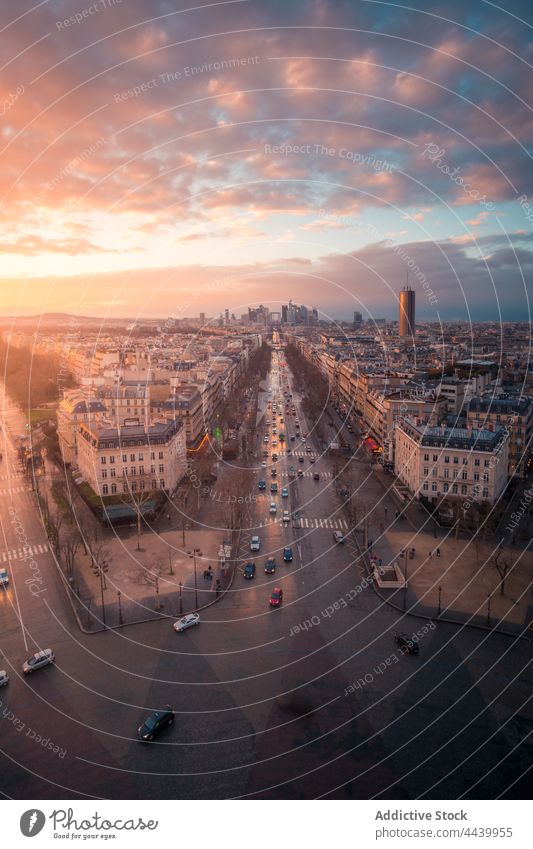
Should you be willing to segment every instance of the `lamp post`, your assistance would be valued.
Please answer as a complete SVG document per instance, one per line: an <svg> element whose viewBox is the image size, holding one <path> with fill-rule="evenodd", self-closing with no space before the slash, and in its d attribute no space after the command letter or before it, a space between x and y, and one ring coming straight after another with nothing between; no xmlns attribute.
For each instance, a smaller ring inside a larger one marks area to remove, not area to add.
<svg viewBox="0 0 533 849"><path fill-rule="evenodd" d="M184 614L183 613L182 593L182 583L180 580L179 585L179 597L180 611L180 615Z"/></svg>
<svg viewBox="0 0 533 849"><path fill-rule="evenodd" d="M488 594L487 605L487 626L490 626L491 603L491 593Z"/></svg>
<svg viewBox="0 0 533 849"><path fill-rule="evenodd" d="M194 547L191 555L193 559L194 569L194 577L195 599L195 603L196 609L198 606L197 580L197 573L196 556L197 552L200 552L200 549Z"/></svg>
<svg viewBox="0 0 533 849"><path fill-rule="evenodd" d="M123 624L123 620L121 602L121 590L117 591L118 602L119 612L119 624L121 625Z"/></svg>
<svg viewBox="0 0 533 849"><path fill-rule="evenodd" d="M442 588L439 584L438 591L438 617L440 617L441 613L441 598Z"/></svg>
<svg viewBox="0 0 533 849"><path fill-rule="evenodd" d="M403 607L405 613L406 607L407 583L408 576L407 553L407 548L404 551L404 590Z"/></svg>

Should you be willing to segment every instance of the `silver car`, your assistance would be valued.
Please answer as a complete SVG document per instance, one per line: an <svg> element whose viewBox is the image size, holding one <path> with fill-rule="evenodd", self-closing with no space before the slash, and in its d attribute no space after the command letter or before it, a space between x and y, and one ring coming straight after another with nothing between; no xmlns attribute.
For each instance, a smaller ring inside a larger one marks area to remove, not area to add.
<svg viewBox="0 0 533 849"><path fill-rule="evenodd" d="M200 624L200 617L198 613L192 613L184 616L173 624L173 627L176 632L181 632L185 630L190 627Z"/></svg>
<svg viewBox="0 0 533 849"><path fill-rule="evenodd" d="M24 674L29 674L36 670L53 663L55 660L55 656L52 649L48 648L47 649L37 652L24 663L22 667Z"/></svg>

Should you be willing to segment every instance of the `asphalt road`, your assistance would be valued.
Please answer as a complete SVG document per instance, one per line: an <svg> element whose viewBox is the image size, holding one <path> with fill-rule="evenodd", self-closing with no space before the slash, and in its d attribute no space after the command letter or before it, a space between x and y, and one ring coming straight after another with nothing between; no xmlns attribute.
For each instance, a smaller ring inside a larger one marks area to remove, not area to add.
<svg viewBox="0 0 533 849"><path fill-rule="evenodd" d="M201 626L176 635L169 624L157 622L90 636L82 635L76 626L38 520L33 494L20 487L14 464L1 501L2 544L6 553L20 547L20 535L10 518L9 507L16 510L30 546L44 549L35 558L45 592L25 583L31 577L28 558L10 561L11 585L0 602L0 665L12 676L9 685L0 691L0 792L13 798L235 798L459 798L525 797L531 750L531 654L528 643L440 623L421 637L419 656L402 656L393 640L394 632L420 630L424 621L400 618L366 586L357 548L349 533L344 544L334 544L333 531L343 519L327 460L281 456L276 466L279 485L276 517L269 514L270 494L257 491L257 480L263 476L270 484L270 467L250 470L250 484L257 501L240 541L243 564L250 556L258 565L255 580L247 581L238 573L229 594L202 615ZM150 711L169 702L176 712L176 723L149 745L136 742L136 728ZM56 664L24 678L20 664L36 649L51 646L56 654ZM354 463L369 508L384 495L364 459ZM286 503L304 517L304 527L283 526L280 519ZM274 586L284 588L282 609L270 610L268 600ZM305 452L292 440L295 416L284 426L291 451ZM261 553L250 555L249 541L253 533L261 535ZM278 561L275 576L265 575L264 562L271 555ZM309 473L293 482L287 476L290 464ZM284 545L293 547L294 560L287 564L281 559ZM17 433L16 411L7 412L8 429ZM281 497L281 487L290 483L288 500ZM275 367L271 376L275 396L278 379ZM299 412L302 433L310 428ZM310 473L316 468L322 476L318 483Z"/></svg>

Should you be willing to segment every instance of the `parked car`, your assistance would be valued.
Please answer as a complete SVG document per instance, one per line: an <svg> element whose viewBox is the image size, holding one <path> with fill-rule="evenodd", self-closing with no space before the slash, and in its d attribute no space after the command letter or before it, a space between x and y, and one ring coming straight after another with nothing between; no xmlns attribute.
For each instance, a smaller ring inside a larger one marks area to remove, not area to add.
<svg viewBox="0 0 533 849"><path fill-rule="evenodd" d="M303 471L300 469L298 469L297 476L299 477L303 477Z"/></svg>
<svg viewBox="0 0 533 849"><path fill-rule="evenodd" d="M47 649L37 652L24 663L22 669L25 674L30 674L35 670L51 664L55 661L55 656L51 648L47 648Z"/></svg>
<svg viewBox="0 0 533 849"><path fill-rule="evenodd" d="M0 586L6 586L6 588L9 584L9 576L7 571L3 568L1 569L0 570Z"/></svg>
<svg viewBox="0 0 533 849"><path fill-rule="evenodd" d="M271 484L270 489L271 493L277 493L278 491L278 485L276 481L272 481Z"/></svg>
<svg viewBox="0 0 533 849"><path fill-rule="evenodd" d="M184 616L174 623L173 626L174 630L179 633L189 628L200 624L200 617L198 613L192 613Z"/></svg>
<svg viewBox="0 0 533 849"><path fill-rule="evenodd" d="M403 653L410 654L417 654L419 651L419 647L417 642L416 642L408 635L404 633L399 633L401 634L394 635L395 642L399 645Z"/></svg>
<svg viewBox="0 0 533 849"><path fill-rule="evenodd" d="M162 710L153 712L143 723L138 729L138 740L145 742L151 742L158 733L164 728L173 725L174 721L174 713L169 704Z"/></svg>
<svg viewBox="0 0 533 849"><path fill-rule="evenodd" d="M274 558L270 558L266 561L265 566L265 573L268 574L272 574L275 572L276 568L276 563Z"/></svg>
<svg viewBox="0 0 533 849"><path fill-rule="evenodd" d="M292 549L290 546L286 546L283 550L283 560L286 562L291 562L293 559L293 554Z"/></svg>
<svg viewBox="0 0 533 849"><path fill-rule="evenodd" d="M271 501L269 510L270 514L276 514L277 510L277 507L276 502L272 501Z"/></svg>
<svg viewBox="0 0 533 849"><path fill-rule="evenodd" d="M269 603L271 607L278 607L281 605L283 598L283 592L281 588L273 588L270 598Z"/></svg>
<svg viewBox="0 0 533 849"><path fill-rule="evenodd" d="M288 487L283 487L281 493L282 498L286 498L289 496L289 492Z"/></svg>
<svg viewBox="0 0 533 849"><path fill-rule="evenodd" d="M288 511L286 510L284 510L282 520L284 524L288 524L290 521L290 515Z"/></svg>
<svg viewBox="0 0 533 849"><path fill-rule="evenodd" d="M339 531L334 531L333 536L335 543L344 543L344 538L343 534Z"/></svg>
<svg viewBox="0 0 533 849"><path fill-rule="evenodd" d="M250 550L253 551L259 551L260 549L260 537L256 535L252 536L250 544Z"/></svg>
<svg viewBox="0 0 533 849"><path fill-rule="evenodd" d="M305 462L305 458L303 457L299 457L299 463L302 464Z"/></svg>
<svg viewBox="0 0 533 849"><path fill-rule="evenodd" d="M9 681L9 677L7 671L3 670L0 670L0 687L2 687L7 686L7 685Z"/></svg>
<svg viewBox="0 0 533 849"><path fill-rule="evenodd" d="M255 576L256 567L254 562L248 562L244 568L243 575L245 579L253 579Z"/></svg>
<svg viewBox="0 0 533 849"><path fill-rule="evenodd" d="M291 436L290 437L290 441L295 441L295 436L293 435Z"/></svg>
<svg viewBox="0 0 533 849"><path fill-rule="evenodd" d="M258 483L258 489L261 490L265 490L266 488L266 482L264 479L260 479Z"/></svg>
<svg viewBox="0 0 533 849"><path fill-rule="evenodd" d="M315 481L319 481L320 479L320 474L318 472L314 472L313 474L313 478Z"/></svg>

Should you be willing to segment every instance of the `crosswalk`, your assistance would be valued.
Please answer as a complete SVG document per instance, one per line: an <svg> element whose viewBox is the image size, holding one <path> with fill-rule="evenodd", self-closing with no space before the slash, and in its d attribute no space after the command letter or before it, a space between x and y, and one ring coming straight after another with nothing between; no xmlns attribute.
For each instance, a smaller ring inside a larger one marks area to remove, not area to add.
<svg viewBox="0 0 533 849"><path fill-rule="evenodd" d="M322 529L339 530L344 531L348 530L348 526L347 521L341 518L337 519L326 518L324 519L314 518L309 518L301 517L300 522L302 528L311 528ZM282 519L276 516L268 516L262 520L259 520L258 527L263 527L274 524L283 524ZM288 528L289 524L286 525Z"/></svg>
<svg viewBox="0 0 533 849"><path fill-rule="evenodd" d="M24 486L20 486L12 487L9 489L4 489L0 490L0 496L10 495L22 492L31 492L31 486L26 485Z"/></svg>
<svg viewBox="0 0 533 849"><path fill-rule="evenodd" d="M19 478L23 477L22 473L11 473L13 474L4 475L0 475L0 481L11 480L16 478L21 479Z"/></svg>
<svg viewBox="0 0 533 849"><path fill-rule="evenodd" d="M298 476L301 477L312 477L315 472L319 473L321 478L332 478L332 472L324 472L318 468L316 469L303 471L303 475ZM281 478L285 478L289 477L288 472L282 470L281 474Z"/></svg>
<svg viewBox="0 0 533 849"><path fill-rule="evenodd" d="M45 544L37 544L33 546L29 546L25 549L13 549L9 551L0 552L0 557L3 563L10 561L25 560L30 556L34 556L37 554L45 554L48 550L48 546Z"/></svg>

